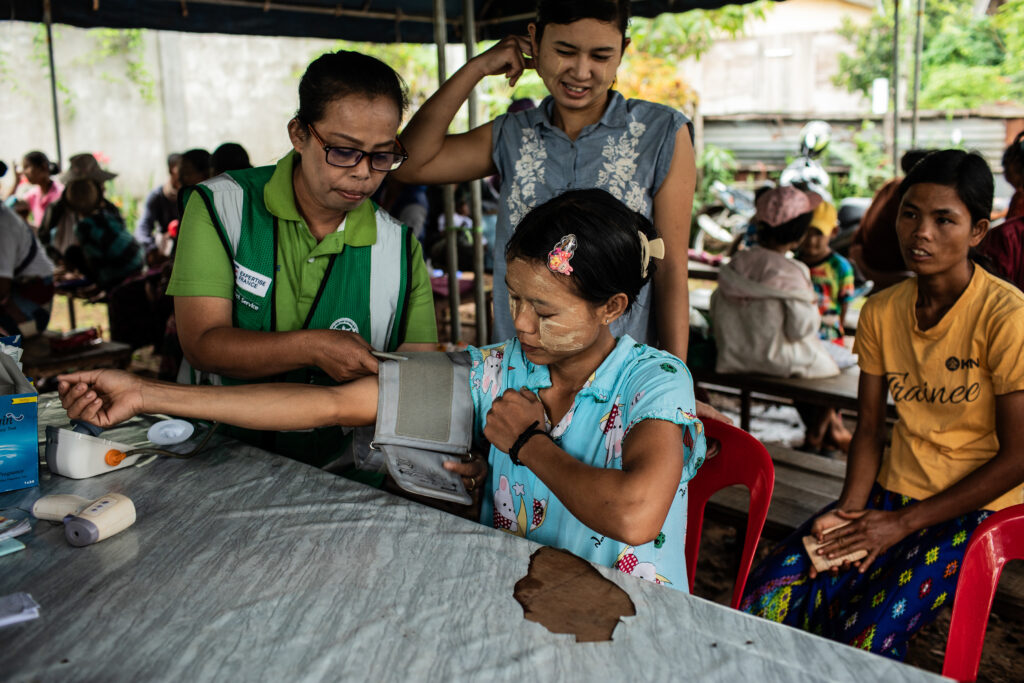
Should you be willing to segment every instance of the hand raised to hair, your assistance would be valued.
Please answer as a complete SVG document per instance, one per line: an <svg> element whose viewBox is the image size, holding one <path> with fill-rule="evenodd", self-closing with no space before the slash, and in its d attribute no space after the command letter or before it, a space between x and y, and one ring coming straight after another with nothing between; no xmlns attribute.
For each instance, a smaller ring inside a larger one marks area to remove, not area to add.
<svg viewBox="0 0 1024 683"><path fill-rule="evenodd" d="M526 69L535 69L531 43L527 36L510 35L498 42L489 49L472 60L488 75L495 75L504 74L508 80L510 87L515 85Z"/></svg>

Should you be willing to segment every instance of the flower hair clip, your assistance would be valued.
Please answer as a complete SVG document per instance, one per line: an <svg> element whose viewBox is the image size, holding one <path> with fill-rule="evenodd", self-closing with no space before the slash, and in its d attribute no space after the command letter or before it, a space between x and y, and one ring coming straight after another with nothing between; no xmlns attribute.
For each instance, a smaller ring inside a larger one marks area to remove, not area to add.
<svg viewBox="0 0 1024 683"><path fill-rule="evenodd" d="M573 270L570 261L574 254L577 245L576 236L573 234L568 234L563 237L548 254L548 268L553 272L567 275L571 274Z"/></svg>

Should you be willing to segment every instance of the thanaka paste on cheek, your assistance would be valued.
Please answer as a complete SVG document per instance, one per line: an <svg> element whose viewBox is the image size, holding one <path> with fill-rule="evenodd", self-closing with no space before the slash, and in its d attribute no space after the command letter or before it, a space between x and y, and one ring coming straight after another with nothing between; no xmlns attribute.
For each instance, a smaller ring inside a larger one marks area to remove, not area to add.
<svg viewBox="0 0 1024 683"><path fill-rule="evenodd" d="M509 306L511 318L514 324L517 319L523 305L522 301L517 301L509 297Z"/></svg>
<svg viewBox="0 0 1024 683"><path fill-rule="evenodd" d="M562 315L575 320L577 324L568 325L548 319L542 319L539 324L539 339L543 348L548 351L559 352L566 352L579 351L586 346L587 330L580 327L586 318L580 312L574 309Z"/></svg>

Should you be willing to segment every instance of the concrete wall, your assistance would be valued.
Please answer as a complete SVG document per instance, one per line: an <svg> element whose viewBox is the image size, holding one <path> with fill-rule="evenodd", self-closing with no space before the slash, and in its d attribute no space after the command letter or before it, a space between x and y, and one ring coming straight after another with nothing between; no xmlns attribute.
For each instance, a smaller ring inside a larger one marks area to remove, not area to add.
<svg viewBox="0 0 1024 683"><path fill-rule="evenodd" d="M764 20L750 23L746 36L733 40L718 40L699 62L689 61L683 66L683 73L699 92L701 112L705 115L716 115L757 112L764 113L805 114L809 116L869 111L869 103L864 97L833 86L830 79L837 73L839 56L851 46L836 33L846 16L860 25L870 20L871 3L836 0L789 0L771 6Z"/></svg>
<svg viewBox="0 0 1024 683"><path fill-rule="evenodd" d="M106 165L121 176L114 183L120 193L139 197L164 179L166 154L200 146L212 151L220 142L233 141L244 145L255 165L273 162L289 149L285 125L297 107L297 82L310 59L335 44L324 40L230 36L148 31L144 33L143 64L154 82L152 99L144 98L138 86L125 78L126 62L121 55L95 61L97 34L66 26L56 26L55 30L55 58L58 81L69 89L59 94L63 158L79 152L98 152L108 159ZM0 157L10 165L30 150L38 149L57 157L42 29L39 25L0 21ZM7 189L11 174L0 182Z"/></svg>

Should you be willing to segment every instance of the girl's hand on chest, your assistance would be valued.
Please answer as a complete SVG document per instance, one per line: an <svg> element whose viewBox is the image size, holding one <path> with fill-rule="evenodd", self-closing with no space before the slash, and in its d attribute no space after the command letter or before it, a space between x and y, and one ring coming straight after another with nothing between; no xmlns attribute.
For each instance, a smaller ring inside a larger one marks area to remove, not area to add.
<svg viewBox="0 0 1024 683"><path fill-rule="evenodd" d="M518 437L535 422L542 428L545 421L544 405L533 391L524 388L517 391L510 389L494 401L487 415L484 435L490 443L507 453Z"/></svg>

